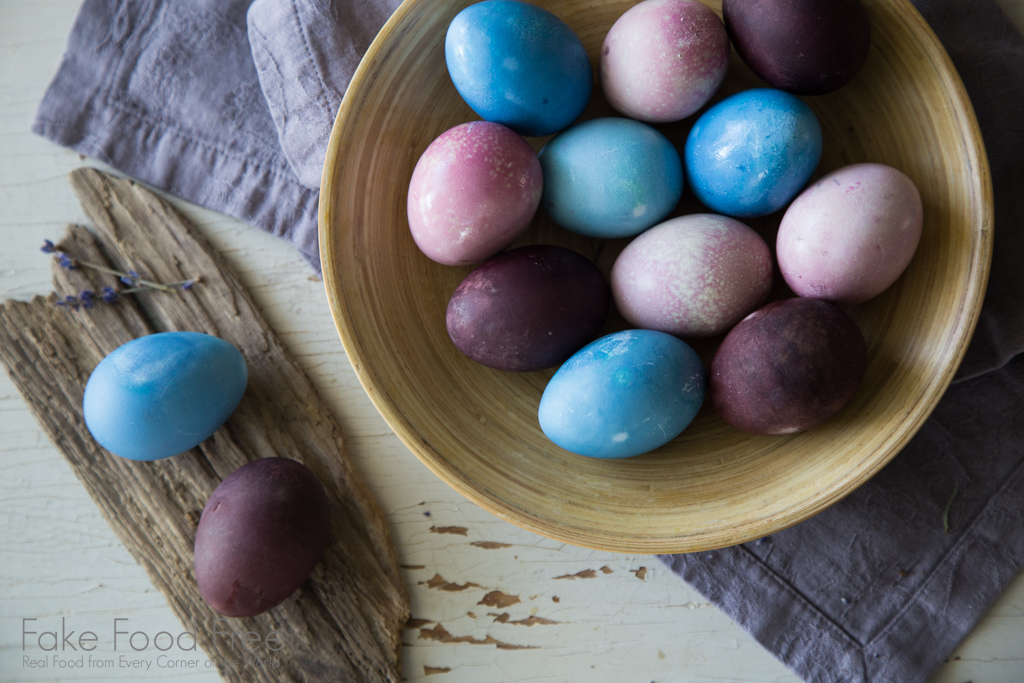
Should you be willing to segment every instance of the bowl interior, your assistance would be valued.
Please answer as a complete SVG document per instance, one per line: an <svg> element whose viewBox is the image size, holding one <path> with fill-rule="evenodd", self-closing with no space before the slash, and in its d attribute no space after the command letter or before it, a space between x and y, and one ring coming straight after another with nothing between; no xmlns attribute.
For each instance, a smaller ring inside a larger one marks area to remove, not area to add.
<svg viewBox="0 0 1024 683"><path fill-rule="evenodd" d="M947 55L920 16L906 0L865 0L873 30L871 54L857 79L833 94L805 99L820 118L825 143L818 175L851 163L869 161L890 164L913 178L922 195L925 212L924 235L912 263L897 283L877 298L847 310L860 326L868 343L869 362L863 384L845 410L822 426L797 435L764 438L740 432L717 417L707 404L680 437L653 453L622 461L589 459L559 449L544 437L535 417L542 390L554 370L516 374L489 369L465 358L448 339L444 319L449 296L472 268L441 266L423 255L412 240L406 217L406 188L419 155L436 136L460 122L479 119L458 96L445 68L443 44L448 23L468 0L407 0L382 30L354 76L333 130L321 192L320 229L324 279L331 308L348 356L369 395L394 431L432 471L475 503L520 526L561 541L608 550L643 553L699 551L749 541L794 524L836 502L874 474L911 438L939 400L961 359L979 313L991 252L991 191L987 161L970 103ZM565 20L581 37L594 65L606 30L634 1L537 1ZM518 244L543 243L567 246L594 260L606 274L627 240L594 240L558 228L540 212ZM721 96L762 84L734 55ZM781 213L749 223L772 245ZM596 87L584 118L613 114ZM660 129L681 146L693 118ZM687 191L676 214L705 211ZM717 339L693 344L708 362ZM604 331L625 328L625 322L613 312ZM790 295L778 276L772 298ZM538 150L546 139L529 139Z"/></svg>

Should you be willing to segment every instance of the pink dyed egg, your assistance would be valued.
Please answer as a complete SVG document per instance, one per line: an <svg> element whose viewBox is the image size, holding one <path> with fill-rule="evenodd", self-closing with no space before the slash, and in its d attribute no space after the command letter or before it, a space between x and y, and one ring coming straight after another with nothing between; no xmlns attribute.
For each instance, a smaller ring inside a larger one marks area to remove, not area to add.
<svg viewBox="0 0 1024 683"><path fill-rule="evenodd" d="M426 149L415 166L409 186L407 209L409 225L414 240L423 253L433 260L446 265L467 265L487 259L503 250L525 231L538 208L543 188L542 173L536 154L524 138L505 126L493 122L475 121L453 127L434 140Z"/></svg>
<svg viewBox="0 0 1024 683"><path fill-rule="evenodd" d="M761 304L771 288L773 274L772 257L768 245L754 230L733 218L712 214L694 214L671 219L651 228L633 240L616 259L611 272L613 299L619 311L627 321L639 327L667 332L682 337L704 337L723 333Z"/></svg>
<svg viewBox="0 0 1024 683"><path fill-rule="evenodd" d="M600 80L606 98L615 109L629 117L648 122L667 122L680 120L694 113L710 100L720 86L726 74L730 53L730 45L724 23L710 8L694 0L644 0L623 13L609 31L603 44L600 62Z"/></svg>
<svg viewBox="0 0 1024 683"><path fill-rule="evenodd" d="M785 213L777 235L776 251L781 274L796 295L821 299L840 304L858 304L876 296L893 284L910 263L920 241L923 218L922 200L913 181L899 170L882 164L864 163L841 168L823 177L795 199Z"/></svg>

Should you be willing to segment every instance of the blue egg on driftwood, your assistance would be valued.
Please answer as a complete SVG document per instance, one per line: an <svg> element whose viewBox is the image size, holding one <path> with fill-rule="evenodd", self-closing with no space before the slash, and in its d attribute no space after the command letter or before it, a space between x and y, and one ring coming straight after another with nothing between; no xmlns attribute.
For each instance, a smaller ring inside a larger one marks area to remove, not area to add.
<svg viewBox="0 0 1024 683"><path fill-rule="evenodd" d="M212 435L236 409L246 388L248 373L244 358L235 346L217 337L195 332L168 332L149 335L128 342L107 355L94 369L86 385L83 402L84 417L88 429L99 444L111 452L127 459L149 461L170 457L194 447Z"/></svg>
<svg viewBox="0 0 1024 683"><path fill-rule="evenodd" d="M589 120L573 126L551 139L539 154L544 184L541 206L554 221L568 230L596 238L615 238L635 236L666 218L676 206L682 194L684 184L682 160L669 139L651 126L631 119L610 117Z"/></svg>
<svg viewBox="0 0 1024 683"><path fill-rule="evenodd" d="M675 438L691 423L704 401L706 390L706 374L698 354L685 342L669 334L653 330L635 329L607 335L584 347L563 364L547 384L541 398L538 414L541 429L551 441L568 451L595 458L629 458L657 449Z"/></svg>
<svg viewBox="0 0 1024 683"><path fill-rule="evenodd" d="M785 207L808 182L818 165L822 152L822 131L816 116L809 106L797 97L781 90L764 88L741 91L719 102L705 111L696 121L687 138L684 151L685 170L694 193L701 202L713 211L735 217L756 217L768 215Z"/></svg>
<svg viewBox="0 0 1024 683"><path fill-rule="evenodd" d="M588 102L592 85L592 69L584 46L572 29L553 13L529 3L512 0L487 0L466 7L449 24L445 41L445 57L449 74L458 92L470 107L485 120L502 124L523 135L540 136L552 134L567 127L580 116Z"/></svg>

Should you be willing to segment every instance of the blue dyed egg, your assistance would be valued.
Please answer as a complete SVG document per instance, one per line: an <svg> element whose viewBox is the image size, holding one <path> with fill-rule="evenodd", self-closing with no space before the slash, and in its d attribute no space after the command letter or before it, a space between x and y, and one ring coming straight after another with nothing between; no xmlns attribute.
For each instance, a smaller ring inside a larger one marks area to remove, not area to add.
<svg viewBox="0 0 1024 683"><path fill-rule="evenodd" d="M548 135L564 129L580 116L587 104L592 86L592 71L585 48L572 29L554 14L535 5L514 0L486 0L465 8L450 22L445 41L445 54L448 71L457 90L469 106L485 120L500 123L523 135L536 136Z"/></svg>
<svg viewBox="0 0 1024 683"><path fill-rule="evenodd" d="M675 207L681 196L684 184L682 160L669 139L649 125L627 118L598 118L579 123L551 139L539 154L544 184L541 206L555 222L571 231L598 238L613 238L633 236L662 221Z"/></svg>
<svg viewBox="0 0 1024 683"><path fill-rule="evenodd" d="M134 460L150 461L175 455L196 446L214 433L234 411L241 399L247 383L247 369L243 357L235 346L217 337L193 332L168 332L149 335L128 342L107 355L94 369L86 385L83 402L84 418L89 431L102 447L122 457Z"/></svg>
<svg viewBox="0 0 1024 683"><path fill-rule="evenodd" d="M687 427L696 415L705 398L706 374L698 355L688 344L669 334L652 330L626 330L600 338L577 352L559 368L544 390L539 407L539 423L545 435L559 446L574 453L597 458L627 458L651 451L671 441Z"/></svg>
<svg viewBox="0 0 1024 683"><path fill-rule="evenodd" d="M784 207L807 183L819 163L822 151L822 131L817 118L809 106L795 96L780 90L760 88L740 92L714 105L698 118L688 136L684 152L685 166L693 192L701 202L714 211L736 217L755 217L767 215Z"/></svg>

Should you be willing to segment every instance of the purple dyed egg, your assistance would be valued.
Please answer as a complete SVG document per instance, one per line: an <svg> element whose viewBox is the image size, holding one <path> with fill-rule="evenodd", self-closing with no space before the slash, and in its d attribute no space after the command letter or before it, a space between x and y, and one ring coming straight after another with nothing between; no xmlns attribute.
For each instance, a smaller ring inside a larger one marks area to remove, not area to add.
<svg viewBox="0 0 1024 683"><path fill-rule="evenodd" d="M839 304L858 304L876 296L893 284L905 270L914 256L922 234L923 206L918 189L910 178L896 168L876 163L863 163L843 167L825 176L802 192L792 203L784 215L777 236L776 251L781 273L793 292L800 296L824 299Z"/></svg>
<svg viewBox="0 0 1024 683"><path fill-rule="evenodd" d="M770 292L773 276L772 257L768 245L754 230L734 218L713 214L694 214L668 220L643 233L626 246L613 265L611 281L614 302L625 319L637 327L657 330L683 337L706 337L723 333L762 303Z"/></svg>
<svg viewBox="0 0 1024 683"><path fill-rule="evenodd" d="M838 89L853 79L866 61L871 41L870 21L861 0L723 0L722 9L729 36L739 55L752 71L772 86L799 95L821 95Z"/></svg>
<svg viewBox="0 0 1024 683"><path fill-rule="evenodd" d="M426 149L415 166L409 186L407 210L411 233L420 250L434 261L447 265L467 265L481 261L502 251L527 229L538 207L543 189L542 172L536 154L524 138L505 126L493 122L474 121L453 127L434 140Z"/></svg>
<svg viewBox="0 0 1024 683"><path fill-rule="evenodd" d="M607 100L618 111L629 117L648 122L667 122L680 120L694 113L710 100L723 82L728 66L730 51L728 36L722 21L710 8L694 0L644 0L623 13L609 31L603 44L600 62L600 80Z"/></svg>
<svg viewBox="0 0 1024 683"><path fill-rule="evenodd" d="M284 601L304 583L321 557L328 542L330 509L324 488L314 473L302 463L282 457L269 457L249 462L226 476L210 496L204 508L196 531L194 551L194 570L199 593L214 610L231 617L248 617L267 611Z"/></svg>
<svg viewBox="0 0 1024 683"><path fill-rule="evenodd" d="M833 304L816 299L792 298L768 304L745 318L726 335L712 361L708 378L709 399L716 412L731 425L747 432L770 435L789 434L805 431L830 419L848 403L860 385L866 369L866 343L855 321Z"/></svg>
<svg viewBox="0 0 1024 683"><path fill-rule="evenodd" d="M545 245L532 245L511 250L488 260L468 275L452 295L447 310L446 319L449 335L458 349L471 359L492 368L509 371L533 371L556 366L595 338L604 323L610 303L609 287L604 277L594 264L578 253L561 247Z"/></svg>

